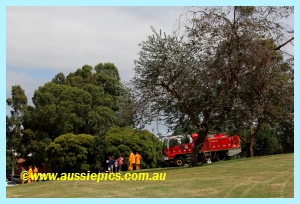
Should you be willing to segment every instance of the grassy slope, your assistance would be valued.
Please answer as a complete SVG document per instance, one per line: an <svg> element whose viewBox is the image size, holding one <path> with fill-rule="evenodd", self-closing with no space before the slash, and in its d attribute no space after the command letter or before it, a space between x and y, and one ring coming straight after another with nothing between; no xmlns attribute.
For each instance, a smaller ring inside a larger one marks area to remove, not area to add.
<svg viewBox="0 0 300 204"><path fill-rule="evenodd" d="M117 198L137 197L150 198L194 198L198 197L207 198L281 198L294 198L294 154L278 155L232 160L223 162L208 164L199 167L191 168L166 168L146 170L142 170L142 172L148 172L151 174L155 172L166 173L166 181L102 181L98 182L94 181L48 181L15 186L6 188L6 192L7 198L14 197L55 197L59 198L68 197L99 197L106 198L110 197Z"/></svg>

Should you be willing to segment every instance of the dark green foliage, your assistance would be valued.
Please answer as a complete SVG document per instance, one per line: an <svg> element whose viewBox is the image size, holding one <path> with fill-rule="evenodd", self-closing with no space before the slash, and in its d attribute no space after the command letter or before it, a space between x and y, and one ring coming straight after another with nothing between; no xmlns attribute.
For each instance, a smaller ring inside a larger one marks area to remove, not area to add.
<svg viewBox="0 0 300 204"><path fill-rule="evenodd" d="M156 137L147 130L135 130L131 128L114 128L110 130L106 133L106 139L109 144L108 152L108 156L113 156L118 158L121 154L125 159L124 168L127 168L129 154L131 149L134 153L138 152L142 157L141 168L151 168L158 167L160 163L162 147L162 144L157 137Z"/></svg>
<svg viewBox="0 0 300 204"><path fill-rule="evenodd" d="M7 100L6 101L8 106L11 106L13 110L11 112L12 117L16 118L22 114L22 112L27 105L27 98L25 94L25 91L18 85L14 85L16 86L12 86L12 88L11 92L12 98L7 98Z"/></svg>
<svg viewBox="0 0 300 204"><path fill-rule="evenodd" d="M125 114L127 105L131 100L126 89L121 85L117 68L111 63L100 63L93 69L90 65L85 65L74 73L70 73L66 78L62 73L57 74L52 81L37 89L34 94L33 101L35 108L28 114L33 114L36 122L38 120L34 129L47 133L52 140L60 135L68 133L97 135L100 132L104 132L115 126L129 125L132 120L132 115ZM28 128L32 129L33 127L28 122Z"/></svg>
<svg viewBox="0 0 300 204"><path fill-rule="evenodd" d="M63 173L76 172L85 172L95 169L95 162L94 158L91 154L91 149L95 139L95 137L87 134L83 134L75 135L70 133L68 134L59 136L46 148L47 154L49 159L48 164L50 168L53 172L60 173L65 172Z"/></svg>
<svg viewBox="0 0 300 204"><path fill-rule="evenodd" d="M106 166L105 161L107 157L108 146L108 142L107 142L104 134L103 133L96 136L92 144L90 151L91 155L94 157L95 161L95 169L101 172L105 171Z"/></svg>
<svg viewBox="0 0 300 204"><path fill-rule="evenodd" d="M96 73L100 74L101 73L106 75L118 81L120 81L120 78L118 70L114 64L112 63L99 63L99 64L95 66L94 71L95 69Z"/></svg>
<svg viewBox="0 0 300 204"><path fill-rule="evenodd" d="M12 168L13 170L12 163L12 158L11 154L7 154L6 159L6 174L9 175L12 173ZM15 161L14 164L14 169L17 170L17 166Z"/></svg>
<svg viewBox="0 0 300 204"><path fill-rule="evenodd" d="M274 154L283 153L283 147L279 140L279 139L278 135L275 130L270 128L265 125L264 126L260 128L260 130L257 135L256 139L253 146L254 152L255 155L260 156L270 155Z"/></svg>
<svg viewBox="0 0 300 204"><path fill-rule="evenodd" d="M294 125L293 121L292 121L284 120L286 121L281 121L272 127L277 134L277 137L280 144L282 148L283 153L294 153Z"/></svg>
<svg viewBox="0 0 300 204"><path fill-rule="evenodd" d="M60 85L62 85L66 83L66 79L63 73L61 72L57 74L52 80L53 83Z"/></svg>
<svg viewBox="0 0 300 204"><path fill-rule="evenodd" d="M85 126L87 122L86 119L88 115L92 110L92 96L87 92L78 88L65 85L59 85L52 83L48 83L41 87L34 93L33 101L36 107L35 109L36 113L37 121L39 121L38 126L40 131L48 132L50 138L53 139L57 137L62 134L65 134L70 132L79 133L84 133Z"/></svg>
<svg viewBox="0 0 300 204"><path fill-rule="evenodd" d="M12 122L10 117L6 116L6 174L8 175L12 173L13 168L15 169L17 168L16 163L13 159L12 149L16 147L13 147L13 144L18 144L18 139L14 137L13 131L13 127ZM14 162L14 166L13 164Z"/></svg>
<svg viewBox="0 0 300 204"><path fill-rule="evenodd" d="M38 132L39 131L34 131L30 129L26 129L23 133L22 137L20 139L20 147L18 151L20 153L20 157L24 158L25 160L25 164L30 165L34 164L38 166L39 166L44 163L44 165L47 161L46 147L53 141L51 139L47 137L47 134Z"/></svg>

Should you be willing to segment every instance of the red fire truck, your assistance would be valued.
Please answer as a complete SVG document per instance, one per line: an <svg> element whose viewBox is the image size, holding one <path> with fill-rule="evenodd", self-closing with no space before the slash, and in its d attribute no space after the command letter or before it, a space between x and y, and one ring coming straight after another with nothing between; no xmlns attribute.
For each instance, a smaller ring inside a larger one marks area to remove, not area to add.
<svg viewBox="0 0 300 204"><path fill-rule="evenodd" d="M228 136L223 133L217 134L208 135L200 148L199 152L200 160L204 159L207 163L211 163L213 161L222 161L241 152L240 141L240 137L237 135ZM167 136L163 137L163 141L164 147L162 156L165 163L173 163L177 166L182 166L190 162L194 146L194 143L199 134L194 133L186 136L181 135L173 136Z"/></svg>

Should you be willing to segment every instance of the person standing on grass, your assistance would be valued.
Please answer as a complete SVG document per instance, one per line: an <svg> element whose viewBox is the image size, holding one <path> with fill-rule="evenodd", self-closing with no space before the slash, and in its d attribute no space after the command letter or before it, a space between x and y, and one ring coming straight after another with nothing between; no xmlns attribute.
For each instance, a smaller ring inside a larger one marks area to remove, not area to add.
<svg viewBox="0 0 300 204"><path fill-rule="evenodd" d="M114 157L113 156L112 157L111 156L109 161L110 167L110 173L113 173L114 171L114 166L115 160L114 162Z"/></svg>
<svg viewBox="0 0 300 204"><path fill-rule="evenodd" d="M138 153L139 152L136 152L135 159L136 170L140 170L140 162L142 158Z"/></svg>
<svg viewBox="0 0 300 204"><path fill-rule="evenodd" d="M130 151L129 160L129 165L128 170L131 171L133 170L133 167L135 163L135 157L132 151Z"/></svg>
<svg viewBox="0 0 300 204"><path fill-rule="evenodd" d="M38 173L38 169L35 164L34 166L33 164L33 172L34 178L33 182L36 182L37 181Z"/></svg>
<svg viewBox="0 0 300 204"><path fill-rule="evenodd" d="M122 167L124 158L123 158L121 154L118 160L119 172L123 171L122 170Z"/></svg>
<svg viewBox="0 0 300 204"><path fill-rule="evenodd" d="M27 182L28 184L31 183L31 178L33 174L32 167L33 166L29 166L28 174L28 178Z"/></svg>
<svg viewBox="0 0 300 204"><path fill-rule="evenodd" d="M25 170L23 166L22 165L20 173L21 177L20 175L21 180L21 184L24 184L24 179L22 179L22 174Z"/></svg>
<svg viewBox="0 0 300 204"><path fill-rule="evenodd" d="M116 159L114 165L115 169L115 173L119 172L118 171L118 159Z"/></svg>

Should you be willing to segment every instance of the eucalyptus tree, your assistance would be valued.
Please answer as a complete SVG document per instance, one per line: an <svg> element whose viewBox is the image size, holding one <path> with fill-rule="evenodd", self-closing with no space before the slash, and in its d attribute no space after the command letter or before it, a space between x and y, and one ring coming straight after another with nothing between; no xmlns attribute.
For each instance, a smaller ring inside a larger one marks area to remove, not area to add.
<svg viewBox="0 0 300 204"><path fill-rule="evenodd" d="M197 14L191 21L187 32L192 41L201 50L197 54L209 70L208 77L212 79L210 86L215 87L224 96L225 100L221 100L221 105L227 104L231 109L230 114L223 114L227 117L225 121L227 126L234 129L238 132L246 128L249 130L249 138L241 138L248 144L248 156L253 156L253 144L254 138L263 123L270 123L282 118L289 120L293 119L293 82L294 78L293 73L293 56L284 52L279 51L279 49L294 38L288 35L292 25L288 25L282 20L288 17L293 11L293 7L231 7L220 10L220 8L210 8L202 10L194 10Z"/></svg>
<svg viewBox="0 0 300 204"><path fill-rule="evenodd" d="M47 132L50 138L54 139L60 135L70 133L78 134L85 133L95 135L101 130L108 129L114 125L116 120L114 111L110 108L113 107L111 96L104 94L103 88L88 84L82 86L82 89L65 85L59 85L52 83L47 83L34 92L33 102L35 105L35 110L37 118L39 122L38 126L40 131Z"/></svg>
<svg viewBox="0 0 300 204"><path fill-rule="evenodd" d="M27 116L28 120L34 116L35 121L39 121L34 129L48 134L49 138L54 139L60 135L69 133L80 134L86 134L97 135L106 131L115 126L125 126L131 124L130 112L126 111L131 100L128 92L120 81L118 70L113 63L99 63L94 68L89 65L85 65L74 72L69 73L66 77L63 73L59 73L49 82L38 88L35 92L33 98L34 108L30 113L32 117ZM29 130L29 125L27 122Z"/></svg>
<svg viewBox="0 0 300 204"><path fill-rule="evenodd" d="M6 129L7 139L6 141L8 144L10 151L12 159L12 175L14 174L15 164L15 154L17 153L16 149L19 143L19 140L21 136L22 132L22 126L24 111L26 109L27 105L27 98L25 94L25 91L18 85L14 85L16 86L12 86L11 94L11 98L7 98L6 101L7 105L11 107L12 109L10 112L10 117L6 117Z"/></svg>
<svg viewBox="0 0 300 204"><path fill-rule="evenodd" d="M279 45L283 40L285 28L281 18L288 17L293 12L293 8L269 7L207 7L194 10L192 17L185 22L185 30L171 35L167 35L153 30L153 34L140 44L139 58L135 62L135 70L136 74L132 81L136 103L136 120L139 125L158 119L171 126L171 130L189 123L199 130L199 136L196 140L192 165L195 165L198 154L198 149L209 131L219 131L221 127L233 128L236 132L248 125L251 135L249 139L244 141L249 142L249 156L253 156L252 148L254 137L258 131L261 124L280 116L284 111L288 111L289 117L293 117L293 93L293 64L289 64L274 45ZM285 98L281 96L285 93Z"/></svg>

